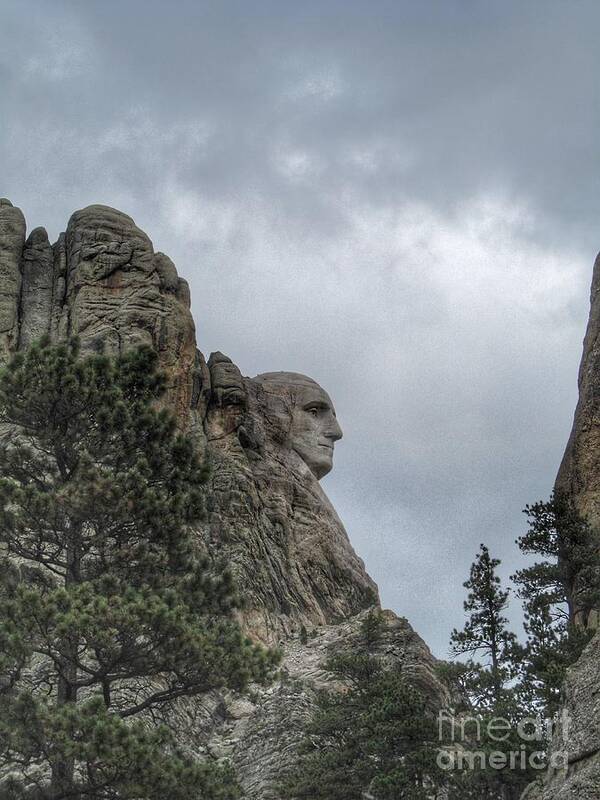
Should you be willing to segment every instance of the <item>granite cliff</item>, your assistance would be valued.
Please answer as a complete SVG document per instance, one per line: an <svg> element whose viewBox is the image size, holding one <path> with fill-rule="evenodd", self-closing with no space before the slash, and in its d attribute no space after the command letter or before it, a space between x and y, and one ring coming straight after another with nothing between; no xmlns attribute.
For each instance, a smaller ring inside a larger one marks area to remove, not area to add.
<svg viewBox="0 0 600 800"><path fill-rule="evenodd" d="M580 365L578 379L579 396L571 432L556 480L556 488L564 491L574 499L581 513L586 516L594 527L600 526L600 427L598 423L600 419L600 254L594 266L591 290L589 320L583 344L583 353Z"/></svg>
<svg viewBox="0 0 600 800"><path fill-rule="evenodd" d="M550 767L542 786L534 785L525 793L523 800L596 800L600 797L600 630L592 640L577 663L570 669L564 690L563 709L568 726L567 730L558 729L553 744L552 753L566 755L567 766L556 769ZM574 499L579 511L585 516L600 537L600 254L595 262L591 288L591 304L578 379L579 396L571 432L556 480L555 489L564 492ZM598 615L592 615L587 624L594 628L598 627Z"/></svg>
<svg viewBox="0 0 600 800"><path fill-rule="evenodd" d="M0 363L44 334L56 342L78 335L83 350L117 353L140 344L152 345L169 382L165 402L176 415L179 426L192 437L212 466L207 493L208 516L196 533L214 558L228 562L246 601L240 620L248 634L267 645L279 644L283 653L282 678L246 698L216 695L181 704L175 711L181 744L191 751L210 758L231 758L248 799L277 798L273 783L293 754L317 689L330 680L320 664L330 650L351 645L367 608L378 603L377 588L354 551L342 523L318 482L331 469L334 445L342 434L330 396L309 377L283 371L246 378L228 356L214 352L207 361L197 347L188 287L166 255L155 252L149 238L127 215L106 206L90 206L72 215L65 231L53 245L42 227L27 234L23 213L6 200L0 200ZM386 611L388 626L382 650L388 658L401 662L436 705L446 701L446 691L435 676L433 656L406 620Z"/></svg>

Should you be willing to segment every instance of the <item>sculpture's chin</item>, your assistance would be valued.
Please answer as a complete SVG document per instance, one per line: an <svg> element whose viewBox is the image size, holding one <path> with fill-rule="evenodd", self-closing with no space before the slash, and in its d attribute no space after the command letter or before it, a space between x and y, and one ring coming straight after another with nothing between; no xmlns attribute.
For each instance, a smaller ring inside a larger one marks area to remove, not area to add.
<svg viewBox="0 0 600 800"><path fill-rule="evenodd" d="M316 456L312 453L310 453L296 449L296 451L305 463L309 469L315 476L319 480L329 473L332 469L333 465L333 460L331 455L323 456L323 454L319 452Z"/></svg>
<svg viewBox="0 0 600 800"><path fill-rule="evenodd" d="M326 458L322 458L315 462L312 470L313 472L319 480L329 473L333 467L333 456L331 455Z"/></svg>

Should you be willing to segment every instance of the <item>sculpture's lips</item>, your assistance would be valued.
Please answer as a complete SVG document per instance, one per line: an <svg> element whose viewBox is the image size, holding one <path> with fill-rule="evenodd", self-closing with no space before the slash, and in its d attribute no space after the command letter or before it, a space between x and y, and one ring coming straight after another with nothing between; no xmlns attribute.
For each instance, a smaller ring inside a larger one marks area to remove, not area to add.
<svg viewBox="0 0 600 800"><path fill-rule="evenodd" d="M333 451L334 447L334 445L332 444L326 444L320 443L319 446L327 449Z"/></svg>

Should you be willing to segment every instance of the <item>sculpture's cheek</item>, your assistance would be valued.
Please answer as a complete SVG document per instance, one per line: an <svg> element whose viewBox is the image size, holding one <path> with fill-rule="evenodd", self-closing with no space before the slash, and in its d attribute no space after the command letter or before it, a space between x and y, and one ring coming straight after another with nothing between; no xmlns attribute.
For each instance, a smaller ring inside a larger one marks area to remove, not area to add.
<svg viewBox="0 0 600 800"><path fill-rule="evenodd" d="M303 437L297 437L292 443L292 448L303 460L314 475L319 479L331 471L333 464L333 447L329 447L318 443L318 437L313 437L308 441Z"/></svg>

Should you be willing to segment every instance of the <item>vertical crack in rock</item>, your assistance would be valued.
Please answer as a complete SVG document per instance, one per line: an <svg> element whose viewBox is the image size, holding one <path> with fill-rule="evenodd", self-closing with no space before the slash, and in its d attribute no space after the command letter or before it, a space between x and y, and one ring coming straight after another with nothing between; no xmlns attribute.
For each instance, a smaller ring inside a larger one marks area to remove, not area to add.
<svg viewBox="0 0 600 800"><path fill-rule="evenodd" d="M49 330L51 341L57 341L66 339L69 334L69 325L63 330L61 330L61 322L63 315L63 310L66 306L67 286L67 264L66 253L65 234L61 233L56 243L52 246L53 254L53 285L51 299L51 305L49 325Z"/></svg>
<svg viewBox="0 0 600 800"><path fill-rule="evenodd" d="M45 228L36 228L31 232L24 245L21 263L22 283L20 297L20 310L19 319L20 325L18 345L19 349L25 348L43 336L49 334L52 305L54 278L54 255Z"/></svg>

